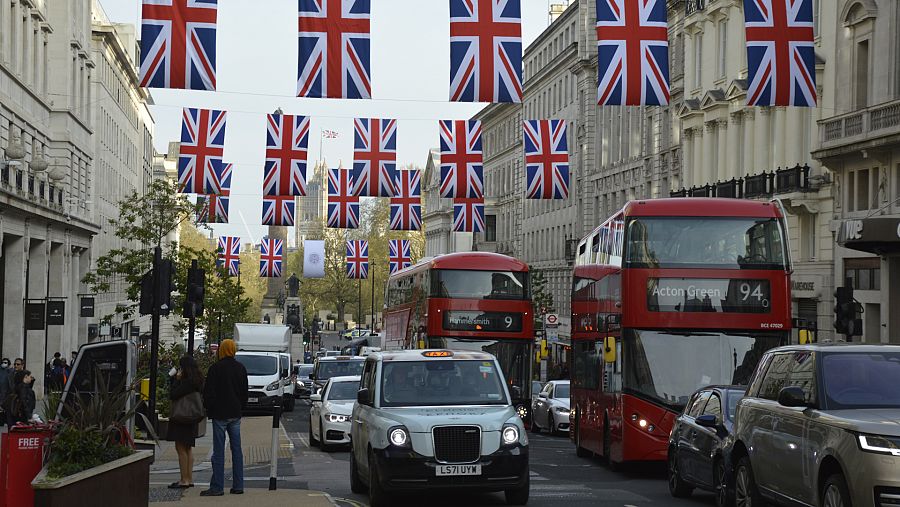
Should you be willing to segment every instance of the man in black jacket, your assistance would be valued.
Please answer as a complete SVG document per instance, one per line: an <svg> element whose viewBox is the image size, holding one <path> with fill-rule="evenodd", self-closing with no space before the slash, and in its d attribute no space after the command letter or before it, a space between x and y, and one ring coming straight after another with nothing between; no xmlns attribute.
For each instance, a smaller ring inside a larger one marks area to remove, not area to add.
<svg viewBox="0 0 900 507"><path fill-rule="evenodd" d="M243 458L241 446L240 427L242 408L247 401L248 393L248 379L245 367L235 359L236 345L232 339L225 339L220 345L218 351L218 361L209 368L203 392L204 403L208 418L212 420L214 442L212 458L213 473L209 489L201 492L200 496L220 496L224 494L224 466L225 438L227 433L232 455L233 475L232 494L243 494Z"/></svg>

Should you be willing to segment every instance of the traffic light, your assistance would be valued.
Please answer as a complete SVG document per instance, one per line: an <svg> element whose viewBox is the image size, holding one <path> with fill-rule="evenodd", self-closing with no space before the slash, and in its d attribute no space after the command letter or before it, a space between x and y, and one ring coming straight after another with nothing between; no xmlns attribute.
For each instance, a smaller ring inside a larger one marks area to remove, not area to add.
<svg viewBox="0 0 900 507"><path fill-rule="evenodd" d="M836 300L834 311L836 318L834 325L836 331L849 337L861 335L862 321L857 317L859 308L859 304L854 299L852 286L848 283L845 287L837 287L834 293Z"/></svg>
<svg viewBox="0 0 900 507"><path fill-rule="evenodd" d="M159 271L157 276L153 277L155 285L157 306L160 315L169 315L172 307L171 298L171 293L173 289L173 278L175 270L172 260L161 260L159 267Z"/></svg>
<svg viewBox="0 0 900 507"><path fill-rule="evenodd" d="M196 261L194 261L192 267L188 269L187 278L187 290L184 304L183 315L186 318L202 316L204 311L205 289L205 270L196 267Z"/></svg>

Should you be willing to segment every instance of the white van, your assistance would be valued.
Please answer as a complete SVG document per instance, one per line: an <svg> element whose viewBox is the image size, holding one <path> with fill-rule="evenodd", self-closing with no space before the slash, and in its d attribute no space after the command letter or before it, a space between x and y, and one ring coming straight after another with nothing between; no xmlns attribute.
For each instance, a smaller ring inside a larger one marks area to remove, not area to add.
<svg viewBox="0 0 900 507"><path fill-rule="evenodd" d="M248 401L246 406L247 410L268 410L273 408L276 400L281 399L286 412L293 411L295 402L290 368L291 360L289 352L291 339L290 327L281 325L237 323L234 329L234 336L238 351L235 358L243 364L248 373Z"/></svg>

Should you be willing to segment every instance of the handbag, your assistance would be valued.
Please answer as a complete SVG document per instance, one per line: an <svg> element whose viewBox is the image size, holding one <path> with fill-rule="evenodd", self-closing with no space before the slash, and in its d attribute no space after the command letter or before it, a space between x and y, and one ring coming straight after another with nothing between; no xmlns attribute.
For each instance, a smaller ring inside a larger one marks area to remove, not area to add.
<svg viewBox="0 0 900 507"><path fill-rule="evenodd" d="M199 392L195 391L176 400L172 404L172 412L170 418L171 421L181 424L196 424L205 417L205 412L202 397Z"/></svg>
<svg viewBox="0 0 900 507"><path fill-rule="evenodd" d="M195 431L194 433L194 437L202 437L206 435L207 423L207 418L205 417L199 421L196 425Z"/></svg>

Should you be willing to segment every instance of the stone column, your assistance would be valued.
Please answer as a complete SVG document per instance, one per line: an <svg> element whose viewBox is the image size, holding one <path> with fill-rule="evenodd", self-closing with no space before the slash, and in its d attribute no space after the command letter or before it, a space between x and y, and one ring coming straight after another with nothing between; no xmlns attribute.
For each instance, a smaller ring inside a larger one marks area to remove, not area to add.
<svg viewBox="0 0 900 507"><path fill-rule="evenodd" d="M21 51L21 37L20 33L21 27L20 2L12 0L10 12L9 23L11 30L3 30L9 32L9 39L10 43L8 47L8 51L10 56L11 67L12 73L21 75L20 71Z"/></svg>
<svg viewBox="0 0 900 507"><path fill-rule="evenodd" d="M729 145L727 142L731 136L731 132L737 129L733 127L729 129L727 117L726 119L718 119L715 123L718 132L717 137L718 145L717 154L715 179L718 181L725 181L729 179L735 170L729 165L729 158L728 153ZM731 150L735 149L732 145Z"/></svg>
<svg viewBox="0 0 900 507"><path fill-rule="evenodd" d="M803 165L809 157L811 146L801 143L804 138L801 134L803 128L810 129L809 122L804 125L803 119L809 119L809 112L807 108L791 108L786 111L786 134L791 137L791 142L787 142L785 147L784 162L784 167L792 167L797 164ZM812 134L806 138L812 139L816 136Z"/></svg>
<svg viewBox="0 0 900 507"><path fill-rule="evenodd" d="M772 164L772 154L773 150L770 139L770 121L771 109L768 107L761 107L756 110L756 129L754 149L758 150L758 155L755 161L755 167L753 173L759 173L773 169Z"/></svg>
<svg viewBox="0 0 900 507"><path fill-rule="evenodd" d="M730 113L730 122L728 126L727 147L727 153L726 157L728 166L728 173L729 177L739 177L742 175L741 168L740 146L742 142L740 129L742 125L740 112Z"/></svg>
<svg viewBox="0 0 900 507"><path fill-rule="evenodd" d="M715 184L714 180L717 173L715 166L716 165L715 154L714 135L716 128L715 121L710 121L705 123L705 130L703 140L703 180L702 184Z"/></svg>
<svg viewBox="0 0 900 507"><path fill-rule="evenodd" d="M685 188L690 188L694 181L693 158L693 130L688 128L683 131L682 176L682 186ZM679 188L674 189L679 191Z"/></svg>
<svg viewBox="0 0 900 507"><path fill-rule="evenodd" d="M23 8L22 15L22 23L24 47L24 52L22 64L22 77L26 85L33 85L33 46L34 42L33 27L33 22L28 8Z"/></svg>
<svg viewBox="0 0 900 507"><path fill-rule="evenodd" d="M38 19L34 19L34 33L35 52L34 50L35 60L32 64L34 71L34 90L37 95L43 96L43 82L44 78L43 71L44 52L45 48L44 43L44 35L43 30Z"/></svg>
<svg viewBox="0 0 900 507"><path fill-rule="evenodd" d="M43 228L42 234L47 234L41 239L32 239L28 255L28 298L35 300L45 298L47 294L47 279L49 232L49 228ZM45 336L45 330L33 330L26 333L27 346L25 365L35 376L34 390L39 400L43 394L45 362L47 362L44 344Z"/></svg>
<svg viewBox="0 0 900 507"><path fill-rule="evenodd" d="M10 31L7 27L12 15L11 11L12 3L8 1L0 1L0 25L4 28L0 33L0 60L5 65L9 66L9 58L11 51Z"/></svg>
<svg viewBox="0 0 900 507"><path fill-rule="evenodd" d="M692 177L692 186L701 186L705 184L705 174L703 168L703 159L704 155L703 144L704 138L703 125L693 128L693 154Z"/></svg>
<svg viewBox="0 0 900 507"><path fill-rule="evenodd" d="M68 357L68 351L62 347L64 333L71 321L71 317L70 312L72 295L66 291L68 284L65 278L65 262L64 253L65 245L58 243L53 243L50 249L49 265L50 269L49 288L49 292L48 296L52 298L61 297L66 297L65 304L65 324L61 326L60 325L48 326L46 355L49 357L55 352L60 352L64 357Z"/></svg>
<svg viewBox="0 0 900 507"><path fill-rule="evenodd" d="M25 284L26 240L21 236L15 236L5 233L3 237L4 275L5 284L3 302L3 332L2 355L11 359L22 356L23 342Z"/></svg>
<svg viewBox="0 0 900 507"><path fill-rule="evenodd" d="M796 144L798 131L786 132L786 116L788 113L784 107L776 107L774 113L774 147L772 169L779 167L784 167L786 163L785 159L786 149L786 144ZM791 139L789 140L785 137L789 135Z"/></svg>
<svg viewBox="0 0 900 507"><path fill-rule="evenodd" d="M743 110L743 121L744 125L743 134L743 143L744 147L742 169L740 173L743 177L756 172L755 163L755 154L756 150L755 141L755 110L752 108L747 108Z"/></svg>

